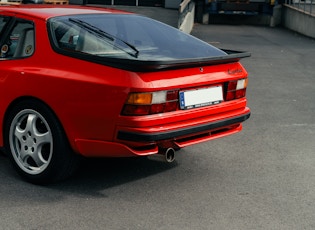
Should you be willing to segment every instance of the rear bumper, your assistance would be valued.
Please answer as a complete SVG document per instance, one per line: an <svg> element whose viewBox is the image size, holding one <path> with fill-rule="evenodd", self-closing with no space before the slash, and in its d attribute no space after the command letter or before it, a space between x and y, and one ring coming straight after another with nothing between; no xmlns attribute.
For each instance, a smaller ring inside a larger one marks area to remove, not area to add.
<svg viewBox="0 0 315 230"><path fill-rule="evenodd" d="M176 150L188 146L219 138L240 132L242 128L242 123L250 117L250 109L245 108L242 113L231 117L215 121L211 121L196 125L191 125L188 127L169 130L167 129L157 132L144 132L128 130L118 130L116 141L103 141L99 140L77 139L75 141L78 152L87 157L121 157L144 156L156 154L158 153L160 149L172 148Z"/></svg>
<svg viewBox="0 0 315 230"><path fill-rule="evenodd" d="M124 131L118 131L118 136L116 137L120 140L126 141L143 142L160 141L177 138L180 137L190 135L197 133L201 133L210 130L216 130L222 127L225 127L244 122L246 120L250 117L250 112L247 113L236 117L235 117L227 119L200 125L190 127L177 130L168 131L155 133L140 133Z"/></svg>

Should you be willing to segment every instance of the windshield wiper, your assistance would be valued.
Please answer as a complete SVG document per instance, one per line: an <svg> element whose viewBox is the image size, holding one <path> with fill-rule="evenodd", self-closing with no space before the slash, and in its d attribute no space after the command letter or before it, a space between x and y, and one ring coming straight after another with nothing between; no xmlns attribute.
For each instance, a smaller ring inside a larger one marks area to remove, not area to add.
<svg viewBox="0 0 315 230"><path fill-rule="evenodd" d="M139 50L136 49L136 47L125 41L119 38L104 31L99 28L79 19L69 18L69 21L74 23L79 26L82 27L88 31L98 35L99 36L104 37L112 42L113 42L113 46L125 52L133 57L137 58L139 53ZM134 52L130 52L125 49L127 48L122 46L126 46ZM118 43L122 43L123 44L118 44Z"/></svg>

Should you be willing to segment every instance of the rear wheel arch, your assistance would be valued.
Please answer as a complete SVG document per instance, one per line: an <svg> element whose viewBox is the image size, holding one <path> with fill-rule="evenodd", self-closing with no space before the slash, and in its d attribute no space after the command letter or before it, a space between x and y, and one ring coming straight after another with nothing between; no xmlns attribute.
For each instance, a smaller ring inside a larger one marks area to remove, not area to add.
<svg viewBox="0 0 315 230"><path fill-rule="evenodd" d="M25 97L18 99L11 103L6 112L3 125L3 138L6 151L19 174L25 179L33 183L39 184L48 183L60 180L70 176L78 164L78 156L73 152L61 123L56 115L48 105L42 101L32 97ZM42 137L44 135L44 141Z"/></svg>
<svg viewBox="0 0 315 230"><path fill-rule="evenodd" d="M48 108L53 115L54 113L54 115L58 122L61 127L63 127L62 123L61 123L59 118L52 108L46 103L42 100L39 99L35 97L27 96L28 97L23 97L17 98L13 101L11 102L7 108L3 117L3 123L2 121L3 126L2 127L3 141L4 143L5 131L5 125L8 119L8 116L10 112L13 109L19 104L25 102L31 102L38 103L43 105ZM66 133L64 129L63 131Z"/></svg>

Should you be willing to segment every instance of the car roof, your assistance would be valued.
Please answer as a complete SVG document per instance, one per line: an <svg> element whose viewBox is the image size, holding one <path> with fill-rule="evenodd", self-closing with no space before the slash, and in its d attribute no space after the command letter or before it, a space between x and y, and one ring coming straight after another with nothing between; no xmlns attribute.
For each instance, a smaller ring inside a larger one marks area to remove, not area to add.
<svg viewBox="0 0 315 230"><path fill-rule="evenodd" d="M36 18L40 18L45 20L52 17L61 16L71 15L86 14L102 14L106 13L111 14L131 14L124 11L102 7L83 6L75 5L54 5L42 4L38 5L20 4L22 5L10 6L4 6L0 7L0 12L7 12L22 15L28 16Z"/></svg>

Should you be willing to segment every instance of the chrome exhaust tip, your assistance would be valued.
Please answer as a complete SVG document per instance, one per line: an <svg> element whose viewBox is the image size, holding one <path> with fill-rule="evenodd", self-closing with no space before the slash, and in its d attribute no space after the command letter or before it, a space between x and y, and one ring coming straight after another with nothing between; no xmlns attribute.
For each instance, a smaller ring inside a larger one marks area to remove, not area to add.
<svg viewBox="0 0 315 230"><path fill-rule="evenodd" d="M168 148L166 149L161 149L158 154L151 155L147 157L147 158L151 160L160 161L168 163L172 163L175 159L175 150L172 148Z"/></svg>
<svg viewBox="0 0 315 230"><path fill-rule="evenodd" d="M175 160L175 150L172 148L168 148L165 152L165 158L166 162L171 163Z"/></svg>

